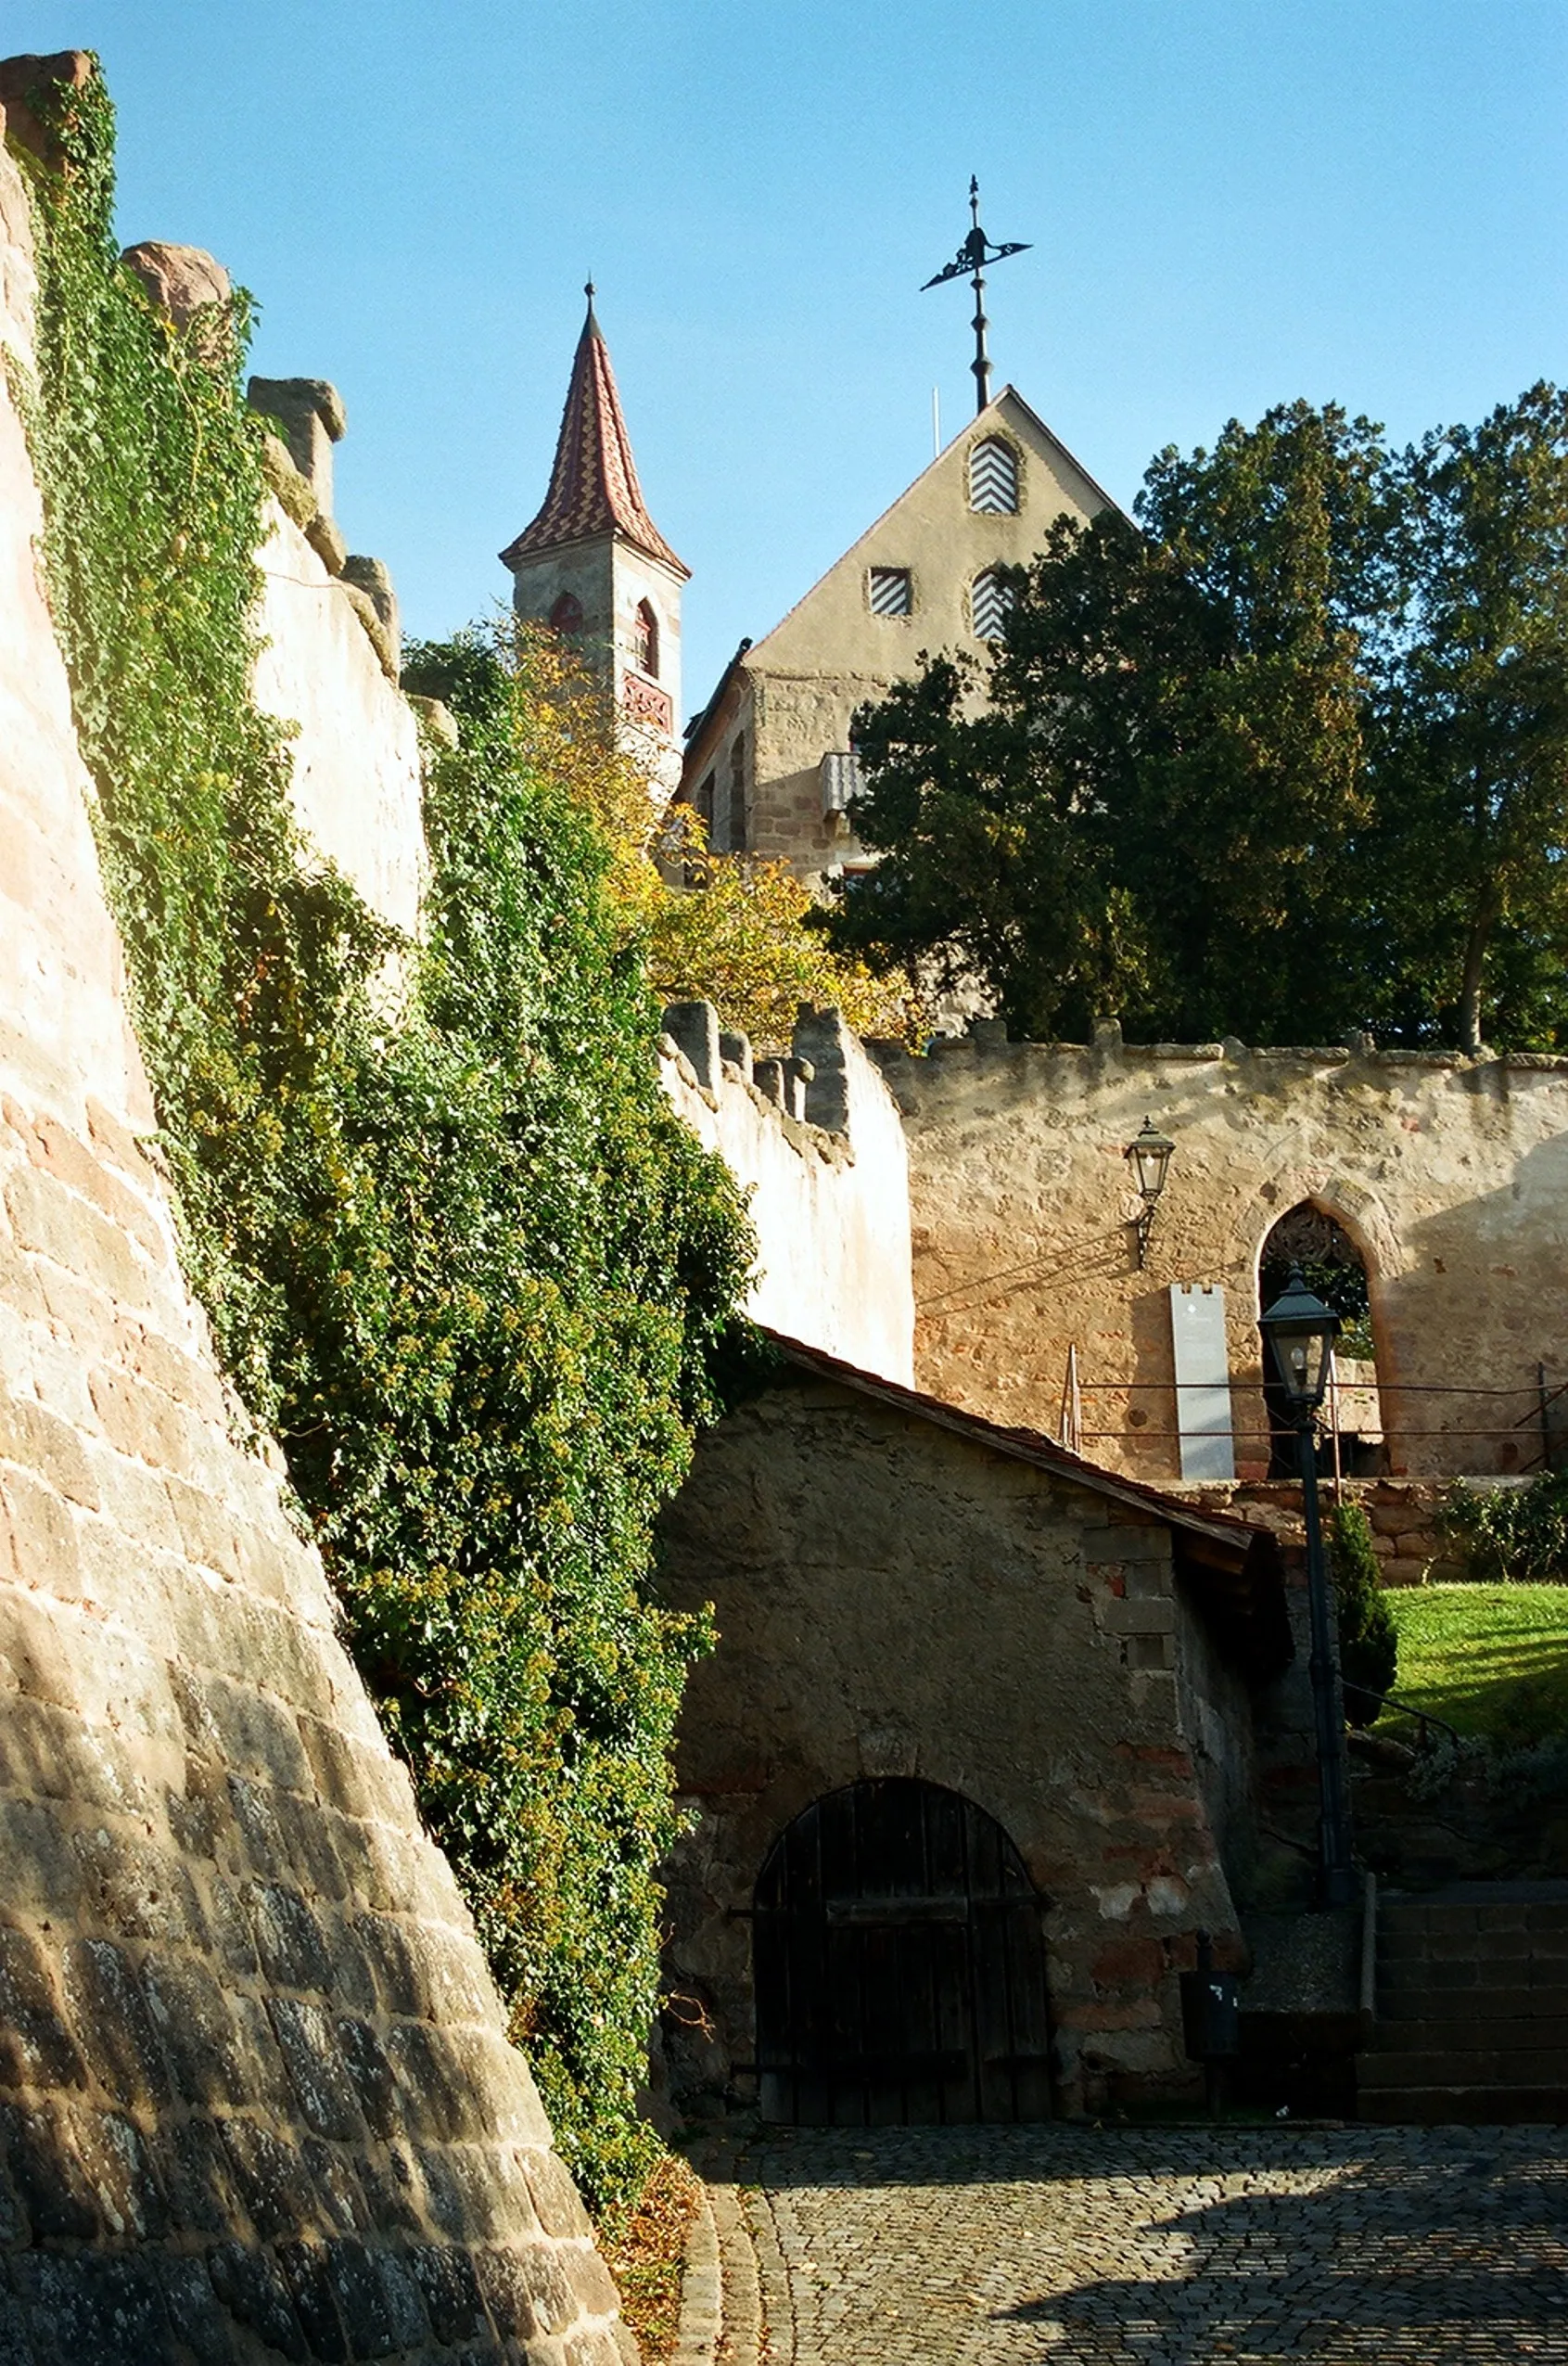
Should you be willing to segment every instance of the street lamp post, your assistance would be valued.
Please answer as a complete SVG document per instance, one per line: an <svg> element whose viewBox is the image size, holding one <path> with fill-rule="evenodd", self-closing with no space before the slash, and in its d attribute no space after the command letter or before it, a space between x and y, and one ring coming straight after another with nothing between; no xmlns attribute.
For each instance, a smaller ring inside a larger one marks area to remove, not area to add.
<svg viewBox="0 0 1568 2366"><path fill-rule="evenodd" d="M1141 1200L1139 1214L1133 1219L1138 1270L1143 1270L1156 1207L1164 1189L1168 1169L1176 1145L1171 1139L1156 1131L1151 1118L1146 1116L1139 1132L1122 1152L1131 1169Z"/></svg>
<svg viewBox="0 0 1568 2366"><path fill-rule="evenodd" d="M1259 1328L1268 1345L1297 1438L1306 1535L1311 1647L1310 1664L1320 1793L1319 1849L1320 1903L1331 1908L1353 1903L1355 1893L1348 1791L1338 1669L1333 1646L1318 1498L1316 1418L1330 1376L1332 1347L1340 1319L1307 1287L1300 1266L1294 1266L1282 1295L1260 1316Z"/></svg>

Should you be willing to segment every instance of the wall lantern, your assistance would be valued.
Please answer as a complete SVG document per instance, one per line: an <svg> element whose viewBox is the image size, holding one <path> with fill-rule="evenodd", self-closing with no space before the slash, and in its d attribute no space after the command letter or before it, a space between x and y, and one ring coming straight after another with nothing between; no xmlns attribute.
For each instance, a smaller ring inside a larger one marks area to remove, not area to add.
<svg viewBox="0 0 1568 2366"><path fill-rule="evenodd" d="M1259 1319L1259 1327L1273 1350L1275 1367L1294 1424L1297 1426L1321 1405L1329 1378L1333 1342L1341 1328L1340 1318L1307 1287L1300 1265L1291 1267L1284 1291Z"/></svg>
<svg viewBox="0 0 1568 2366"><path fill-rule="evenodd" d="M1124 1149L1123 1156L1130 1164L1141 1204L1134 1223L1139 1271L1143 1269L1156 1206L1164 1189L1169 1165L1176 1146L1173 1141L1154 1129L1152 1119L1146 1117L1139 1132Z"/></svg>

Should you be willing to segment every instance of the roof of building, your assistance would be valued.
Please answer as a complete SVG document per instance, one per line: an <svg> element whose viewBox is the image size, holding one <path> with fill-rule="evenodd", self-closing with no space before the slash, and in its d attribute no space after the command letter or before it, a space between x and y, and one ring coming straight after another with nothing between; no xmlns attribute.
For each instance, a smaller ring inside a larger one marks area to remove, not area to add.
<svg viewBox="0 0 1568 2366"><path fill-rule="evenodd" d="M1013 386L1006 384L977 416L969 418L942 449L763 635L738 650L708 701L687 728L685 762L688 778L708 762L709 731L720 712L721 695L738 670L767 670L771 645L813 600L846 559L873 541L936 471L947 467L959 450L995 425L1026 430L1053 459L1065 476L1077 478L1095 508L1120 510L1118 505Z"/></svg>
<svg viewBox="0 0 1568 2366"><path fill-rule="evenodd" d="M691 573L656 527L644 503L607 348L596 319L590 285L588 309L575 355L548 491L540 512L500 556L510 567L525 556L601 535L613 534L686 578Z"/></svg>
<svg viewBox="0 0 1568 2366"><path fill-rule="evenodd" d="M895 1411L943 1428L980 1447L1026 1463L1172 1528L1179 1541L1179 1566L1237 1633L1244 1656L1256 1671L1268 1674L1290 1660L1294 1651L1283 1593L1281 1549L1277 1536L1259 1523L1191 1503L1154 1486L1113 1473L1040 1432L999 1425L942 1400L886 1379L771 1330L763 1333L788 1366L804 1375L844 1388Z"/></svg>

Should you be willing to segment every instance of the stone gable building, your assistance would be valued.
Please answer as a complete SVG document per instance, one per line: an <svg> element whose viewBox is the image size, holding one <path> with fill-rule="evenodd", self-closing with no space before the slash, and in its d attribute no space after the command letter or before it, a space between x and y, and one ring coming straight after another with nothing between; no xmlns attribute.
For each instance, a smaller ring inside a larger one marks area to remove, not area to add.
<svg viewBox="0 0 1568 2366"><path fill-rule="evenodd" d="M1138 2094L1191 2091L1178 1982L1205 1928L1228 1963L1244 1960L1242 1908L1295 1872L1264 1830L1298 1815L1308 1711L1296 1573L1272 1534L1112 1475L1032 1431L1008 1430L792 1342L780 1341L771 1383L701 1439L694 1471L664 1522L664 1582L676 1607L715 1610L718 1649L693 1669L681 1724L676 1776L694 1822L669 1863L668 2065L673 2105L682 2113L749 2105L783 2120L1016 2119L1100 2109Z"/></svg>
<svg viewBox="0 0 1568 2366"><path fill-rule="evenodd" d="M948 649L979 657L999 634L1005 610L998 569L1030 560L1059 517L1089 518L1109 505L1109 497L1011 385L974 418L766 637L742 646L688 735L681 793L708 821L714 849L786 860L802 878L819 887L871 861L851 832L846 809L858 786L849 729L855 710L916 671L922 652Z"/></svg>
<svg viewBox="0 0 1568 2366"><path fill-rule="evenodd" d="M691 573L653 521L643 495L606 344L597 323L590 283L587 313L575 356L549 485L542 509L500 556L514 577L513 605L519 618L546 623L575 643L607 681L631 745L664 790L672 792L681 773L676 724L681 710L681 593Z"/></svg>

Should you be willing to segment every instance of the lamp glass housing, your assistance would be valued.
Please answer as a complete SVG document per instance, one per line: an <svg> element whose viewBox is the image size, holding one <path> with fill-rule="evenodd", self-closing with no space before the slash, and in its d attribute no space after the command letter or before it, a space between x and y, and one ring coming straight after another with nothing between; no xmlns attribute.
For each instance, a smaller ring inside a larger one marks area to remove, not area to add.
<svg viewBox="0 0 1568 2366"><path fill-rule="evenodd" d="M1123 1155L1131 1164L1140 1196L1151 1209L1163 1193L1170 1160L1176 1146L1173 1141L1154 1128L1152 1119L1146 1117L1137 1136L1126 1147Z"/></svg>
<svg viewBox="0 0 1568 2366"><path fill-rule="evenodd" d="M1277 1373L1293 1413L1300 1416L1318 1409L1322 1401L1330 1375L1332 1345L1341 1328L1340 1318L1307 1288L1300 1266L1292 1266L1284 1291L1259 1319L1259 1328L1273 1349Z"/></svg>

